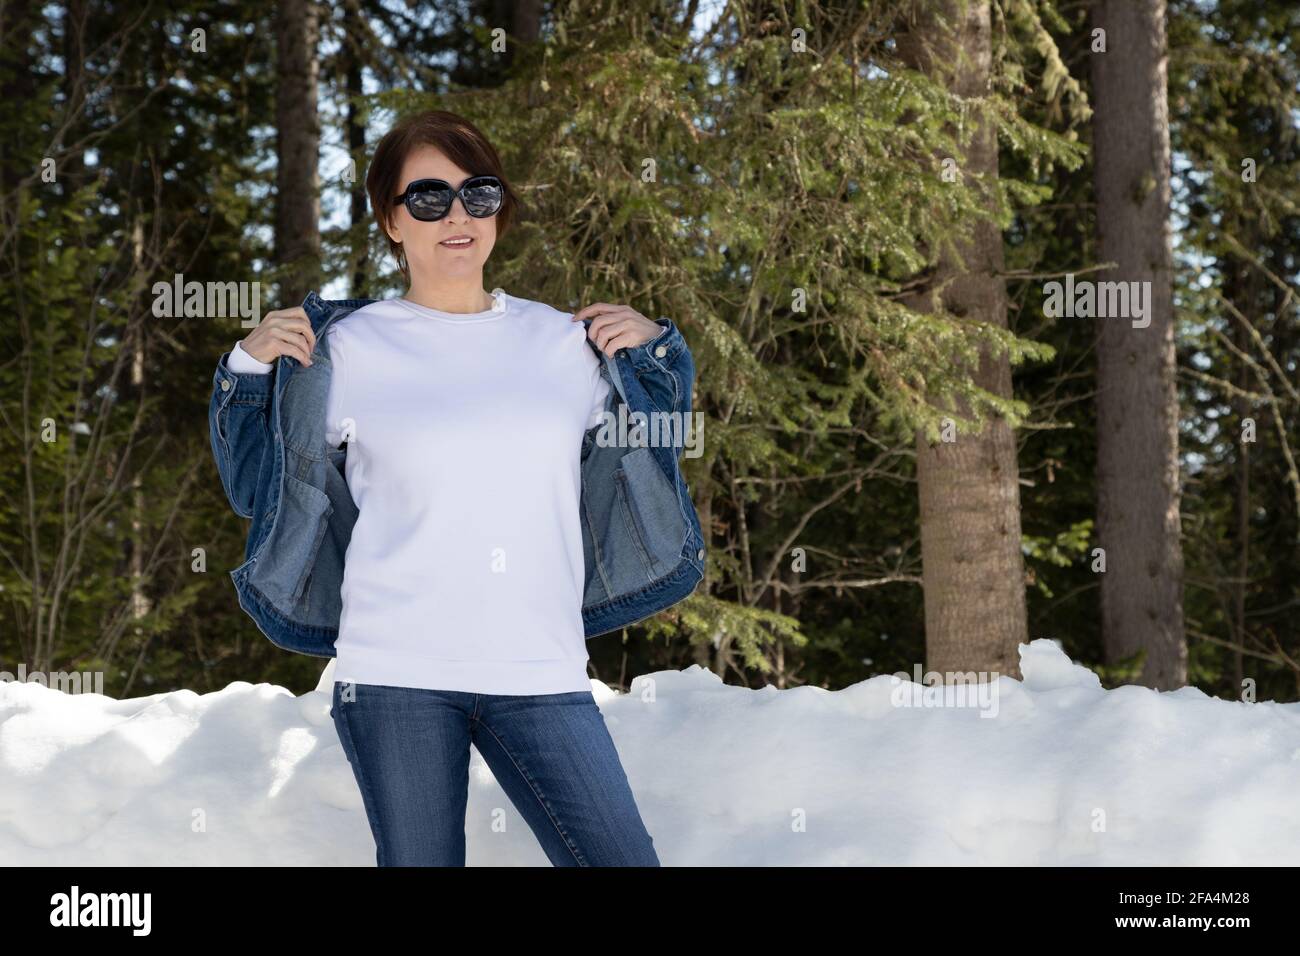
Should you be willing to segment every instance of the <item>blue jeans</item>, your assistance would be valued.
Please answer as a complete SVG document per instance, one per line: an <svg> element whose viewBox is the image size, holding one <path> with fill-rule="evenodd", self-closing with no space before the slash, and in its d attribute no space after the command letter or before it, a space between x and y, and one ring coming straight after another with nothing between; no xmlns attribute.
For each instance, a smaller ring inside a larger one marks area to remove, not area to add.
<svg viewBox="0 0 1300 956"><path fill-rule="evenodd" d="M359 787L375 843L378 866L464 866L470 744L478 751L555 866L660 866L652 840L643 823L614 744L590 691L538 695L493 695L335 681L330 712Z"/></svg>

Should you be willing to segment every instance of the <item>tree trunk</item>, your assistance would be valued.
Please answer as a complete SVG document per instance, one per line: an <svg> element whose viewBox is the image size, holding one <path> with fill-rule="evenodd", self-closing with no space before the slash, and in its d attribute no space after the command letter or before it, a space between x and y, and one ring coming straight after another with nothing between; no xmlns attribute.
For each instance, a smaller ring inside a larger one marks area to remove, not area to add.
<svg viewBox="0 0 1300 956"><path fill-rule="evenodd" d="M1100 593L1105 659L1110 666L1145 649L1145 662L1138 683L1157 689L1174 689L1187 683L1187 652L1182 605L1183 563L1180 540L1180 502L1170 226L1170 147L1167 106L1165 0L1102 0L1093 6L1093 27L1105 29L1107 51L1092 53L1094 161L1100 260L1116 262L1117 267L1098 274L1098 281L1149 282L1149 325L1135 328L1130 317L1097 318L1098 541L1107 558Z"/></svg>
<svg viewBox="0 0 1300 956"><path fill-rule="evenodd" d="M926 670L940 673L950 683L955 673L981 672L1020 677L1018 646L1028 640L1020 523L1017 451L1014 435L1004 419L990 418L979 435L960 434L955 442L932 445L918 435L916 468L919 488L926 639ZM922 4L912 29L898 38L899 51L906 63L943 81L956 95L976 98L987 94L991 59L990 10L987 0ZM940 301L925 295L911 301L912 307L928 311L942 307L964 321L1007 327L1001 234L994 223L980 222L969 240L958 245L964 268L945 255L938 264L935 281ZM999 171L995 130L985 122L972 125L963 176L982 175L991 185ZM1010 362L981 350L977 369L968 370L972 380L986 391L1007 397L1011 395ZM961 416L970 416L969 408L958 406Z"/></svg>
<svg viewBox="0 0 1300 956"><path fill-rule="evenodd" d="M286 267L280 290L280 307L297 306L308 291L318 285L320 269L318 150L320 135L317 101L318 58L318 8L312 0L282 0L277 11L277 85L276 96L277 152L278 157L275 230L276 264Z"/></svg>
<svg viewBox="0 0 1300 956"><path fill-rule="evenodd" d="M369 271L367 199L362 171L364 167L365 126L357 100L363 93L363 75L364 25L358 0L349 0L344 15L345 47L344 53L347 102L345 122L350 159L355 165L355 175L350 185L350 226L353 237L352 256L351 297L356 298L366 297Z"/></svg>
<svg viewBox="0 0 1300 956"><path fill-rule="evenodd" d="M64 5L63 24L64 33L63 44L64 66L63 85L68 116L83 117L86 92L84 85L84 35L87 18L86 0L69 0ZM78 150L68 152L58 172L66 196L84 184L85 174L84 154ZM69 124L65 140L60 146L77 141L85 132L85 123L80 121Z"/></svg>
<svg viewBox="0 0 1300 956"><path fill-rule="evenodd" d="M513 0L512 34L521 42L533 42L539 40L541 29L542 5L541 0Z"/></svg>

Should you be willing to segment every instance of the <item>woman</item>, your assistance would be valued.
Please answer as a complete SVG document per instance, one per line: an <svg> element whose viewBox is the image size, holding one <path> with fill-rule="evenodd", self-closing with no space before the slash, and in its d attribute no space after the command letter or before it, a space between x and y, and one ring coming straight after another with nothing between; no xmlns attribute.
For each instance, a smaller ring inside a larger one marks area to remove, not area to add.
<svg viewBox="0 0 1300 956"><path fill-rule="evenodd" d="M587 337L606 355L646 345L666 328L626 306L596 303L570 315L537 302L483 290L483 269L497 238L508 228L518 205L494 148L473 125L455 114L433 110L406 119L381 139L366 178L371 206L410 287L404 296L357 307L327 328L328 349L318 351L313 325L303 307L274 311L223 359L221 387L237 396L259 394L238 376L269 375L283 356L312 367L314 354L332 363L325 417L326 446L346 444L345 483L357 510L343 570L332 715L363 798L380 865L464 865L469 749L474 744L555 865L660 865L590 686L583 622L584 542L580 527L579 455L589 430L599 423L610 389ZM214 413L213 440L226 475L240 459ZM299 582L293 597L310 591Z"/></svg>

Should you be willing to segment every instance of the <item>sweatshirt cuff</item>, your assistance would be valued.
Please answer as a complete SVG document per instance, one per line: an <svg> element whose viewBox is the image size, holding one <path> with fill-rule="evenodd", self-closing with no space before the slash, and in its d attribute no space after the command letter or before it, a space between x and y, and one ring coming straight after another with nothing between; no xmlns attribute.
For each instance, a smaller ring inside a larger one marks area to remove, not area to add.
<svg viewBox="0 0 1300 956"><path fill-rule="evenodd" d="M242 349L242 345L238 341L228 355L227 364L230 371L235 374L269 374L273 368L273 363L265 363L255 359Z"/></svg>

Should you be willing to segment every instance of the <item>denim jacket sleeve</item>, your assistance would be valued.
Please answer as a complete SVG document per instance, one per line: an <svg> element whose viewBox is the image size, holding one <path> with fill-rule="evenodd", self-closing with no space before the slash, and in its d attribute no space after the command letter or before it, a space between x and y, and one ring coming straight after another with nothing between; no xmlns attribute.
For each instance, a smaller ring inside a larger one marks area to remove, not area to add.
<svg viewBox="0 0 1300 956"><path fill-rule="evenodd" d="M694 371L693 359L685 339L670 319L662 317L655 321L663 328L658 336L641 345L625 350L635 374L657 408L661 411L687 415L691 412Z"/></svg>
<svg viewBox="0 0 1300 956"><path fill-rule="evenodd" d="M275 373L237 375L229 370L229 351L220 357L214 376L209 411L210 440L214 456L226 495L235 513L244 518L252 518L257 480L263 457L271 445L269 413Z"/></svg>

